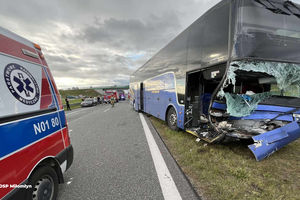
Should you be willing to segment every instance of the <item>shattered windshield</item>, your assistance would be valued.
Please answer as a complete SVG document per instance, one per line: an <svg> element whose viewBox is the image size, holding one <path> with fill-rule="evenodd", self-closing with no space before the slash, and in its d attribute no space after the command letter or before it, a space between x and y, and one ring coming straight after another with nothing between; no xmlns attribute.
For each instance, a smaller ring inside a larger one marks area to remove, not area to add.
<svg viewBox="0 0 300 200"><path fill-rule="evenodd" d="M300 64L260 61L233 61L231 64L227 73L227 78L225 81L223 86L218 94L219 97L225 98L227 106L227 111L231 116L240 117L249 115L256 109L258 104L262 102L268 104L299 107L300 103L299 99L300 95Z"/></svg>
<svg viewBox="0 0 300 200"><path fill-rule="evenodd" d="M278 84L272 84L271 87L271 92L273 96L277 96L281 97L279 96L288 97L295 97L300 98L300 90L299 85L295 84L293 84L288 87L284 90L280 90L280 88L276 85Z"/></svg>
<svg viewBox="0 0 300 200"><path fill-rule="evenodd" d="M271 60L293 62L300 63L300 9L300 5L295 3L288 3L291 1L277 1L255 0L251 1L247 0L242 0L238 9L238 15L236 23L236 29L234 39L233 57L242 58L260 58L266 60Z"/></svg>

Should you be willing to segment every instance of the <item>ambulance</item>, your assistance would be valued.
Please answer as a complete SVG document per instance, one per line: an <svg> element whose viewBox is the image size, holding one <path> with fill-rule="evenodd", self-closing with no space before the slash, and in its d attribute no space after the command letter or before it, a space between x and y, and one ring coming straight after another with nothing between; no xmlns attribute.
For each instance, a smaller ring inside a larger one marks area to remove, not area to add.
<svg viewBox="0 0 300 200"><path fill-rule="evenodd" d="M16 199L21 200L34 199L56 199L58 191L58 184L64 182L63 173L69 168L73 161L73 148L71 144L68 131L68 127L60 96L52 75L39 45L31 42L5 29L0 27L0 199Z"/></svg>

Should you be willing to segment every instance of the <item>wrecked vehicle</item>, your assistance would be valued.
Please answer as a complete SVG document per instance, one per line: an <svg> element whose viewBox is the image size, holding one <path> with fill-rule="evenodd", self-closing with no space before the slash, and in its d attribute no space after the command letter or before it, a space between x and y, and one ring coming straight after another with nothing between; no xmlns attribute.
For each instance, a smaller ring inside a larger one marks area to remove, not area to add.
<svg viewBox="0 0 300 200"><path fill-rule="evenodd" d="M300 129L299 125L300 113L300 64L294 64L290 63L250 60L244 60L231 62L227 72L225 80L213 100L210 111L210 121L221 135L235 139L253 139L255 143L249 147L254 154L257 160L261 160L280 148L300 137Z"/></svg>
<svg viewBox="0 0 300 200"><path fill-rule="evenodd" d="M180 128L210 143L223 142L235 140L253 140L254 144L248 146L258 161L267 157L279 149L300 137L300 5L291 1L273 0L223 0L203 15L140 68L131 77L130 88L133 104L135 110L145 112L166 121L170 128L174 130Z"/></svg>

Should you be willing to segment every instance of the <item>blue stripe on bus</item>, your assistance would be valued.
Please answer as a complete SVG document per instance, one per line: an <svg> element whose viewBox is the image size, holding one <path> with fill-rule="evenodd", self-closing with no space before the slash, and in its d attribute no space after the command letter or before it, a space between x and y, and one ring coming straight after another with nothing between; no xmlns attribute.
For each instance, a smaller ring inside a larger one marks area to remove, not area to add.
<svg viewBox="0 0 300 200"><path fill-rule="evenodd" d="M231 117L230 119L234 120L245 119L271 119L275 117L279 114L283 112L288 112L296 108L278 106L264 105L258 105L257 109L249 115L244 117ZM277 120L290 121L294 121L293 115L291 114L286 114L288 115L284 115L277 118ZM212 106L213 108L222 110L226 110L227 107L226 104L222 104L220 103L214 102ZM300 111L296 111L295 113L299 113Z"/></svg>
<svg viewBox="0 0 300 200"><path fill-rule="evenodd" d="M258 111L254 111L251 115L240 118L243 119L254 119L252 120L259 119L272 119L278 116L279 113L280 115L280 112L272 112ZM288 121L294 121L293 117L290 113L289 115L286 115L278 117L277 120Z"/></svg>
<svg viewBox="0 0 300 200"><path fill-rule="evenodd" d="M213 102L212 107L213 108L222 110L226 110L227 109L227 105L222 103Z"/></svg>
<svg viewBox="0 0 300 200"><path fill-rule="evenodd" d="M0 158L1 158L18 150L43 138L47 136L60 130L61 126L65 128L65 120L60 123L57 112L56 112L45 115L39 116L32 118L14 122L6 124L0 126ZM59 114L64 113L63 109Z"/></svg>

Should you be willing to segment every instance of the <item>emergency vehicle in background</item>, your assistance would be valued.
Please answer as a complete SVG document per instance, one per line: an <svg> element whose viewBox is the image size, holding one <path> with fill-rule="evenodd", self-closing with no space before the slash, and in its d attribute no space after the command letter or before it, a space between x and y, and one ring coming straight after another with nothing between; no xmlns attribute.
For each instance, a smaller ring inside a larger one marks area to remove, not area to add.
<svg viewBox="0 0 300 200"><path fill-rule="evenodd" d="M105 91L104 99L106 102L110 102L110 100L113 96L114 97L116 102L118 102L119 101L118 94L116 91L106 90L108 91Z"/></svg>
<svg viewBox="0 0 300 200"><path fill-rule="evenodd" d="M58 184L64 182L63 173L69 168L73 161L73 148L70 142L66 117L58 91L53 78L42 53L40 46L29 41L5 29L0 27L0 138L0 199L56 199L58 191Z"/></svg>
<svg viewBox="0 0 300 200"><path fill-rule="evenodd" d="M123 101L126 100L125 94L123 90L122 92L119 93L119 100Z"/></svg>

